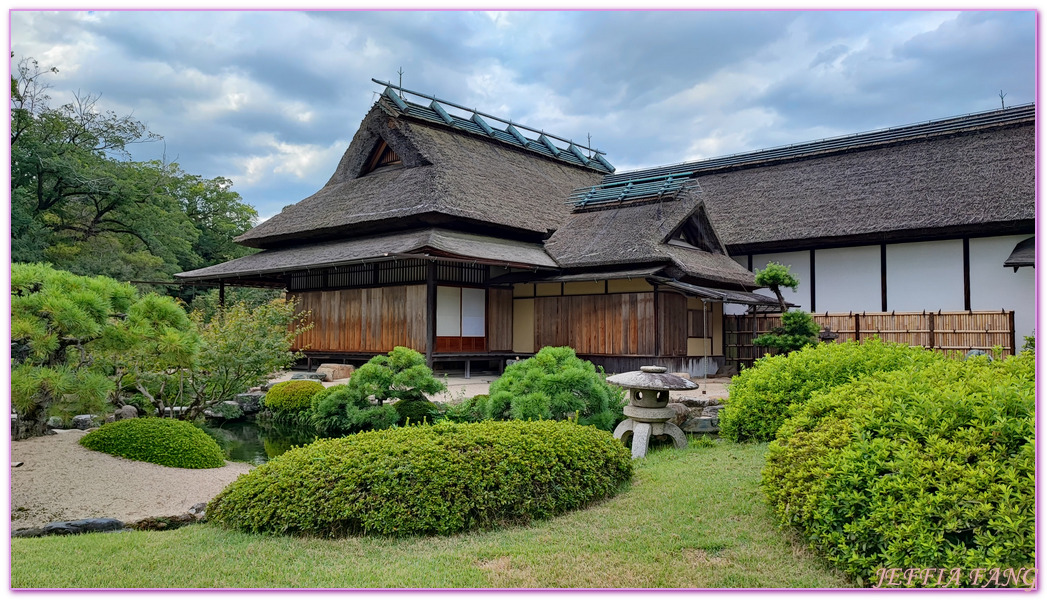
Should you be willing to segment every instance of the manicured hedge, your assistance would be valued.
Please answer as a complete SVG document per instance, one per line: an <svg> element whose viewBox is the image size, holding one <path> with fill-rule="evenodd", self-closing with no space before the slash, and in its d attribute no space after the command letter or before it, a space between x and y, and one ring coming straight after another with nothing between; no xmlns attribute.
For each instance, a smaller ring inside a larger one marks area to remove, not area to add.
<svg viewBox="0 0 1047 600"><path fill-rule="evenodd" d="M122 420L107 424L83 436L79 443L90 449L130 459L153 463L165 466L196 469L222 467L225 463L223 454L217 443L203 431L187 422L168 418L141 418Z"/></svg>
<svg viewBox="0 0 1047 600"><path fill-rule="evenodd" d="M975 568L1017 569L1034 567L1034 359L1030 354L1000 362L945 360L930 364L917 373L901 372L879 373L816 395L778 431L778 439L770 444L762 486L782 522L798 527L806 540L863 585L877 584L883 569L963 569L963 585L973 584L968 574ZM925 585L918 576L910 585Z"/></svg>
<svg viewBox="0 0 1047 600"><path fill-rule="evenodd" d="M227 527L252 532L336 537L359 533L388 535L443 534L541 519L614 495L633 474L629 451L608 433L568 422L489 422L462 425L445 421L435 424L368 432L322 441L294 449L238 478L208 505L208 519Z"/></svg>
<svg viewBox="0 0 1047 600"><path fill-rule="evenodd" d="M917 347L883 342L875 339L864 342L824 343L792 352L787 355L769 356L757 360L753 368L745 370L733 378L724 410L720 414L720 435L731 441L771 441L784 421L807 402L813 393L847 383L869 373L891 371L916 372L931 363L945 360L941 354Z"/></svg>
<svg viewBox="0 0 1047 600"><path fill-rule="evenodd" d="M324 387L320 382L312 380L293 380L275 384L269 389L264 398L264 405L274 412L295 413L311 409L312 398L317 394L324 391Z"/></svg>

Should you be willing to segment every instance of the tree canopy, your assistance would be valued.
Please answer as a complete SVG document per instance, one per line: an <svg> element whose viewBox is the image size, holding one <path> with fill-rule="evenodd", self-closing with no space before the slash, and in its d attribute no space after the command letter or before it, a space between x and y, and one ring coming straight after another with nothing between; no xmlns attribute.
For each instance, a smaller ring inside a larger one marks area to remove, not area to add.
<svg viewBox="0 0 1047 600"><path fill-rule="evenodd" d="M176 163L133 160L129 149L136 144L160 142L161 138L131 116L100 109L98 95L76 94L72 102L53 107L45 78L58 69L42 69L35 59L21 59L11 72L11 168L12 262L46 262L76 274L109 276L119 280L170 280L172 274L247 255L251 250L234 244L232 239L252 226L258 213L231 189L232 182L222 177L208 179L182 171Z"/></svg>

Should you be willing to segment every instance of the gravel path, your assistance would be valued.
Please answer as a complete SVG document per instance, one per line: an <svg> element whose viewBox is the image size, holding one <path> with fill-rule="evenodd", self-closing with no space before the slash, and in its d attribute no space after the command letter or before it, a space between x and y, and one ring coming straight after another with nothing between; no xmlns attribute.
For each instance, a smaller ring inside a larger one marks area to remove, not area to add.
<svg viewBox="0 0 1047 600"><path fill-rule="evenodd" d="M188 469L168 467L116 457L82 447L77 441L86 433L78 430L68 430L52 435L11 442L11 463L23 462L23 466L11 468L11 508L12 530L29 527L38 527L53 521L64 521L95 517L115 518L127 523L149 517L173 516L185 513L195 504L208 501L239 476L253 468L249 464L227 462L224 467L209 469Z"/></svg>

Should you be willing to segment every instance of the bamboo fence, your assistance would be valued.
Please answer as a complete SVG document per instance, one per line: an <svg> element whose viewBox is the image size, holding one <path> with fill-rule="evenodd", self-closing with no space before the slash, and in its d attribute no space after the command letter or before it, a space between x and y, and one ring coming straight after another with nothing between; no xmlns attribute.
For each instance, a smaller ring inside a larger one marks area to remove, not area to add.
<svg viewBox="0 0 1047 600"><path fill-rule="evenodd" d="M835 334L837 343L852 340L861 341L877 337L881 340L923 347L949 353L965 353L975 349L990 352L999 347L1005 356L1015 354L1014 311L940 311L936 312L815 313L811 315L821 328ZM781 314L761 314L757 315L724 315L724 347L727 364L751 366L754 360L772 351L766 348L753 346L753 339L781 325Z"/></svg>

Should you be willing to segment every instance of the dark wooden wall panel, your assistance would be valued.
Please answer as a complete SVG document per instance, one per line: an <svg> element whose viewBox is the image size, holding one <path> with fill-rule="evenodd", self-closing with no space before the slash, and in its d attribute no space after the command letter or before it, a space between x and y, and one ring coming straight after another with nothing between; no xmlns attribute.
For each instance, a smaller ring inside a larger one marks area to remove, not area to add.
<svg viewBox="0 0 1047 600"><path fill-rule="evenodd" d="M289 294L298 301L298 311L309 311L314 328L295 339L294 348L321 352L388 352L396 346L407 346L424 353L426 335L425 286L412 285L328 291L316 291Z"/></svg>
<svg viewBox="0 0 1047 600"><path fill-rule="evenodd" d="M662 356L687 356L687 301L685 296L673 293L659 293L660 306L659 325L661 329Z"/></svg>
<svg viewBox="0 0 1047 600"><path fill-rule="evenodd" d="M487 291L488 299L487 322L487 346L490 351L512 351L513 324L513 293L511 289L504 289L492 288Z"/></svg>
<svg viewBox="0 0 1047 600"><path fill-rule="evenodd" d="M539 297L535 299L536 348L547 346L571 346L579 354L622 355L654 355L654 297L651 292L604 295ZM687 304L684 300L684 315Z"/></svg>

